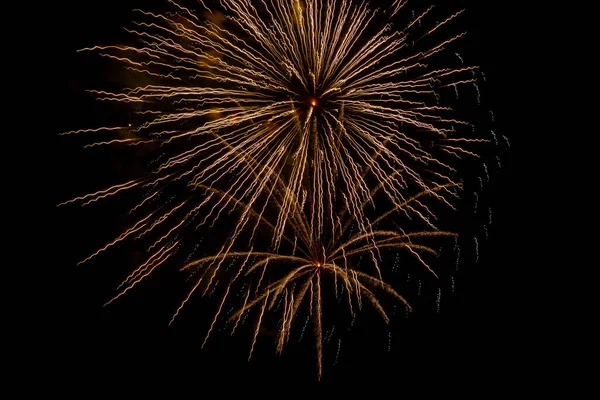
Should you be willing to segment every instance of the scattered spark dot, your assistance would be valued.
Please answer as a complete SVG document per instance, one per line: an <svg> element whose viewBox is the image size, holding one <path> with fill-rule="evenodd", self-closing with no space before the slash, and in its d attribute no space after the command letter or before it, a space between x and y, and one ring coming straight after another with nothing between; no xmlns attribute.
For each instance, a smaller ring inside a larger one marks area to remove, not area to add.
<svg viewBox="0 0 600 400"><path fill-rule="evenodd" d="M341 346L341 339L342 338L338 339L338 343L334 365L337 365L339 358Z"/></svg>

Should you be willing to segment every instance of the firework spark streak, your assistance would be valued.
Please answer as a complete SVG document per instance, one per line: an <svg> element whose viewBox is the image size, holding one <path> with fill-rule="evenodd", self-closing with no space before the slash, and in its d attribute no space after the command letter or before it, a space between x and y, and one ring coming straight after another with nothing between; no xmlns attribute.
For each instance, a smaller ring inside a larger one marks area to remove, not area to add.
<svg viewBox="0 0 600 400"><path fill-rule="evenodd" d="M238 217L217 253L186 264L185 270L199 271L194 285L174 316L195 292L210 293L219 281L214 278L225 269L224 260L241 259L232 275L208 334L222 311L232 284L248 276L254 277L244 296L244 306L231 316L238 323L243 315L256 305L260 310L251 350L266 311L280 300L282 312L277 351L289 340L291 324L302 302L308 298L314 327L320 377L322 361L323 278L332 278L336 294L343 288L353 315L353 307L361 307L363 297L388 319L372 290L380 289L405 304L405 299L384 282L379 264L380 249L401 247L433 273L421 253L435 253L430 247L412 242L419 237L454 235L437 229L435 211L423 201L428 197L451 207L459 183L454 179L453 159L477 155L467 147L483 140L472 137L468 124L452 117L452 108L438 105L439 92L475 83L470 66L432 68L427 64L464 33L435 38L462 13L458 12L437 23L426 22L432 7L416 14L398 31L391 24L406 8L406 0L395 0L388 9L370 10L364 2L316 0L220 0L222 22L212 10L203 16L169 0L178 13L159 14L138 10L141 19L126 30L136 41L130 45L109 45L84 48L119 62L152 84L138 85L117 93L90 89L100 100L135 105L142 122L131 127L104 127L74 130L63 134L106 135L87 146L160 146L169 157L142 177L60 203L87 204L131 190L143 190L147 196L129 212L136 221L118 237L81 262L87 261L124 240L155 236L148 248L149 257L123 281L117 299L168 260L181 243L183 229L191 222L208 229L234 210ZM427 225L429 230L409 234L399 227L383 231L377 226L393 213ZM184 199L147 211L151 199L182 181L190 190ZM360 270L352 260L362 253L372 261L373 275ZM284 263L288 272L277 280L267 273ZM373 217L376 198L390 209ZM126 131L127 139L105 136Z"/></svg>

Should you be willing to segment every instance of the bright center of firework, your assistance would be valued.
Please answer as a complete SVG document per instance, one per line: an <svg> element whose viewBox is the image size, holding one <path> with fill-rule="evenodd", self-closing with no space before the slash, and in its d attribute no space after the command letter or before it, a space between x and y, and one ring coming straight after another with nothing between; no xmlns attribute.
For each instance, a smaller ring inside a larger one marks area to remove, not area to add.
<svg viewBox="0 0 600 400"><path fill-rule="evenodd" d="M318 269L319 268L321 267L321 263L320 262L316 262L315 265Z"/></svg>
<svg viewBox="0 0 600 400"><path fill-rule="evenodd" d="M316 98L311 96L308 100L309 104L313 107L317 107L318 106L318 102Z"/></svg>

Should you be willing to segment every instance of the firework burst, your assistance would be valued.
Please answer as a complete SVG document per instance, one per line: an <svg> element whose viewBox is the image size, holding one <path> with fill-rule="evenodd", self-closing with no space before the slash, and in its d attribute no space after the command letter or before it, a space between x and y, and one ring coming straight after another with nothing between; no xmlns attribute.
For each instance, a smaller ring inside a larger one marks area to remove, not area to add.
<svg viewBox="0 0 600 400"><path fill-rule="evenodd" d="M311 223L315 209L302 207L298 199L292 199L292 211L278 252L255 250L255 246L262 247L260 242L243 251L230 250L187 263L181 270L189 271L195 282L192 288L173 316L172 322L193 294L199 290L204 296L220 282L223 288L223 295L204 341L204 347L220 316L231 322L233 334L244 315L256 309L256 321L249 359L252 355L259 331L268 311L279 311L280 316L276 325L278 354L289 339L293 322L303 304L313 322L318 374L320 379L322 373L324 304L337 304L345 297L350 315L367 303L381 315L386 324L390 319L380 301L379 294L386 294L411 310L406 300L384 281L378 265L383 249L401 249L414 258L435 277L437 276L424 259L426 254L436 255L436 251L421 241L438 237L453 237L455 233L431 229L406 233L395 224L393 229L381 229L391 214L397 217L415 204L436 196L448 187L440 186L417 194L372 220L368 233L354 232L357 226L355 214L342 213L341 218L346 222L331 237L328 230ZM271 183L275 189L271 191L273 212L250 212L249 218L257 221L262 231L271 232L278 228L266 215L278 215L287 196L284 182L280 179ZM115 300L139 283L153 268L145 263L131 273L122 284L120 293L109 302ZM230 195L217 189L202 187L215 196L213 202ZM238 199L231 199L238 203L238 212L245 212L246 206ZM370 266L360 265L363 254L371 261ZM370 191L371 198L375 196L383 185ZM231 297L244 298L241 308L238 300ZM360 208L366 208L370 203L365 201ZM214 280L218 270L222 278ZM230 237L228 247L236 240ZM225 260L229 264L219 269ZM331 302L324 302L323 298L331 298ZM245 162L256 163L247 157ZM238 296L230 296L238 289ZM234 305L225 307L226 302Z"/></svg>
<svg viewBox="0 0 600 400"><path fill-rule="evenodd" d="M271 241L275 250L279 246L296 198L316 208L314 223L322 227L324 218L336 219L333 210L348 209L364 231L370 223L359 205L369 200L370 188L380 186L394 206L405 202L407 189L427 190L445 184L453 184L453 169L444 156L475 155L463 145L478 139L457 137L457 127L469 124L444 116L450 108L434 105L438 89L473 82L469 67L431 70L425 63L461 35L457 35L416 52L416 45L461 14L454 14L412 38L410 30L424 19L430 9L415 17L404 29L393 31L391 25L372 22L393 17L406 3L398 0L388 10L370 11L365 4L353 5L347 1L280 1L258 2L222 0L227 22L221 24L201 19L185 7L175 4L181 13L168 16L139 11L147 21L137 23L127 31L139 39L136 46L98 46L85 49L118 60L137 73L162 82L132 88L119 93L92 90L101 100L135 104L145 121L134 127L109 127L72 131L68 133L128 130L127 137L95 142L87 146L115 144L140 145L158 143L171 156L148 175L65 202L81 201L86 204L117 193L143 187L152 188L149 198L176 181L185 181L189 187L206 186L220 188L228 194L211 213L232 207L229 197L243 200L248 209L260 209L270 198L260 196L274 177L282 177L286 192ZM152 219L168 220L181 206L192 209L198 205L191 200L139 222L129 234L156 226ZM242 230L247 219L242 218L235 230ZM251 157L257 164L243 163L243 157ZM312 188L313 198L307 198L308 187Z"/></svg>
<svg viewBox="0 0 600 400"><path fill-rule="evenodd" d="M404 248L433 272L419 254L433 250L412 240L424 236L447 235L435 225L436 214L423 200L426 196L451 207L458 183L452 161L464 155L476 156L467 146L480 140L473 137L469 124L452 117L451 108L439 104L439 91L473 83L473 67L430 68L429 63L463 33L439 38L439 33L460 15L460 11L439 22L428 23L429 8L413 16L398 30L390 23L406 10L406 0L396 0L386 9L371 10L366 4L347 1L220 0L220 11L206 9L202 14L170 1L177 13L159 14L138 10L142 18L126 31L136 38L135 44L98 46L84 49L121 62L145 83L117 92L89 90L101 100L126 104L138 111L138 122L130 126L113 126L69 131L66 135L84 133L107 136L85 146L121 145L158 147L167 157L144 176L64 202L87 204L131 190L144 190L144 198L129 211L135 222L112 241L81 262L85 262L125 240L151 237L147 259L126 278L116 299L172 258L186 240L186 226L207 227L223 222L223 214L237 212L228 237L216 253L187 264L184 269L200 274L182 305L200 288L205 294L216 285L215 276L228 270L225 260L242 260L226 287L215 322L234 282L248 275L260 277L247 286L244 305L230 317L236 319L254 307L260 308L258 327L265 311L281 298L284 302L278 340L279 351L288 338L291 324L303 300L308 298L316 332L319 374L321 370L322 278L333 278L336 295L342 287L347 293L349 307L360 305L364 298L388 319L373 290L380 289L404 303L404 299L383 281L378 249L390 247ZM399 213L426 225L428 230L409 234L399 227L382 230L377 225L389 215ZM153 199L164 193L181 193L181 185L188 187L185 196L152 209ZM366 273L351 262L354 254L369 253L374 268ZM375 204L388 204L389 211L376 214Z"/></svg>

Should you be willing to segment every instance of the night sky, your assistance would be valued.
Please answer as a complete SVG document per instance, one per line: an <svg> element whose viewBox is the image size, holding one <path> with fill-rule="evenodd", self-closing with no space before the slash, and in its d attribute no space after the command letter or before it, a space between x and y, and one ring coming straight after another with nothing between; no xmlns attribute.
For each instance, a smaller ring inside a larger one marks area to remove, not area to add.
<svg viewBox="0 0 600 400"><path fill-rule="evenodd" d="M480 236L478 262L466 244L463 256L471 258L459 266L454 294L445 293L436 314L434 293L428 293L430 304L407 318L397 314L388 327L374 317L366 317L351 335L345 335L337 365L331 366L337 347L334 341L325 345L323 379L316 384L315 358L310 337L299 344L293 339L280 357L275 355L275 344L265 335L261 335L251 363L246 361L251 337L247 331L230 338L226 331L213 335L203 350L199 349L206 333L206 320L211 318L215 303L199 298L191 302L175 325L167 326L169 319L186 292L187 284L174 270L158 273L109 307L102 306L112 296L125 271L131 270L131 256L124 245L96 262L80 266L75 264L112 238L127 221L119 216L118 198L96 203L89 208L74 206L55 208L56 242L54 267L59 284L53 308L53 357L65 361L51 372L54 387L68 391L81 388L85 394L97 390L119 391L121 386L141 387L150 394L158 385L203 398L240 390L268 395L305 389L341 394L354 387L367 391L377 387L392 391L391 398L403 397L403 390L435 391L458 390L482 394L511 391L528 378L530 367L539 362L535 337L536 317L529 272L529 257L520 256L526 249L526 233L522 231L521 185L527 178L517 173L517 165L524 156L525 139L523 125L516 122L525 117L525 92L517 96L521 78L515 59L524 47L521 42L523 19L508 2L493 1L471 2L463 0L455 2L458 10L463 4L467 11L454 27L463 26L468 34L460 51L469 64L480 65L487 79L480 87L482 103L478 113L495 116L491 127L500 139L500 148L488 155L490 181L478 195L481 203L492 210L492 224L487 227L489 237L486 241L478 230L482 223L461 210L458 219L465 218L463 233ZM88 54L75 53L81 47L125 41L129 38L121 28L132 20L132 8L154 8L161 1L112 0L99 3L80 3L58 13L59 52L54 61L60 66L57 80L61 88L63 116L52 135L67 130L99 126L111 120L114 107L96 101L83 90L117 84L121 78L118 65ZM60 177L52 197L54 204L122 181L122 176L141 166L110 150L87 151L81 148L84 140L56 136L56 176ZM483 175L482 169L467 171L467 181ZM510 149L503 143L502 134L510 141ZM495 155L499 155L501 167L497 166Z"/></svg>

